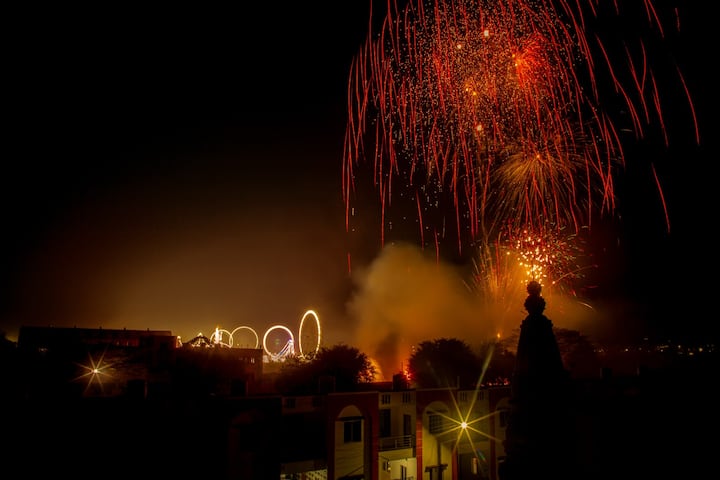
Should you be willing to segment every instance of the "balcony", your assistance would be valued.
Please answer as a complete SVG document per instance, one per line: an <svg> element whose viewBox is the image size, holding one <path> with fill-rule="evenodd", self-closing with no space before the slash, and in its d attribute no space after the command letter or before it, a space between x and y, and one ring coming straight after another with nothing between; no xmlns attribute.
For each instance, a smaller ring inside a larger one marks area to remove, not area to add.
<svg viewBox="0 0 720 480"><path fill-rule="evenodd" d="M378 439L378 447L379 451L397 450L400 449L415 448L415 435L404 435L402 436L384 437Z"/></svg>

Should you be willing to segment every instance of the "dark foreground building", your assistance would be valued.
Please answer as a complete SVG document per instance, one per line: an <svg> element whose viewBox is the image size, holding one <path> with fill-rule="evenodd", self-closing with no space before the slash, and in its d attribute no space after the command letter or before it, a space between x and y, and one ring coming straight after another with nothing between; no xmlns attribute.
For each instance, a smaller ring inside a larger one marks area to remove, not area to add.
<svg viewBox="0 0 720 480"><path fill-rule="evenodd" d="M315 394L294 396L273 390L272 377L263 371L262 350L179 345L171 332L56 329L24 330L15 349L2 351L3 465L6 478L166 478L323 480L327 479L404 480L501 480L521 478L576 478L593 480L631 478L704 478L713 465L717 443L712 435L717 426L716 355L683 356L658 365L639 364L632 375L619 375L607 368L588 378L569 378L562 364L549 320L543 317L539 291L528 298L528 317L523 321L512 385L468 389L413 389L399 376L395 382L356 385L354 391L336 391L330 381L321 381Z"/></svg>
<svg viewBox="0 0 720 480"><path fill-rule="evenodd" d="M505 444L507 455L500 468L500 480L520 480L532 478L541 472L559 480L578 478L579 470L575 464L577 443L573 426L573 399L569 373L565 370L553 329L553 323L544 315L545 301L541 295L541 284L531 281L527 288L529 294L524 304L528 314L521 324L517 352L516 363L511 382L512 393L510 403L509 423L506 433Z"/></svg>
<svg viewBox="0 0 720 480"><path fill-rule="evenodd" d="M606 479L704 479L714 463L711 459L719 442L702 434L710 425L713 431L718 427L717 402L719 398L714 380L717 376L717 357L713 345L691 352L683 350L665 357L653 367L643 363L635 364L635 375L614 376L611 368L602 368L596 378L571 378L563 363L551 321L543 314L545 304L539 283L530 282L525 306L528 314L521 324L515 368L512 378L507 427L504 440L506 455L499 464L498 480L525 480L539 478L599 480Z"/></svg>

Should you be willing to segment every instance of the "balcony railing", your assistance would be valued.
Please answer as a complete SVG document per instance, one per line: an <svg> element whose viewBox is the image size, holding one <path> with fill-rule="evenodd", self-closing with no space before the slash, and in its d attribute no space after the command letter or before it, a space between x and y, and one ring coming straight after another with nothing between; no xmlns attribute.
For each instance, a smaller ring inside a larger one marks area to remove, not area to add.
<svg viewBox="0 0 720 480"><path fill-rule="evenodd" d="M415 448L415 435L402 435L404 436L384 437L378 439L378 447L380 451L394 450L408 448Z"/></svg>

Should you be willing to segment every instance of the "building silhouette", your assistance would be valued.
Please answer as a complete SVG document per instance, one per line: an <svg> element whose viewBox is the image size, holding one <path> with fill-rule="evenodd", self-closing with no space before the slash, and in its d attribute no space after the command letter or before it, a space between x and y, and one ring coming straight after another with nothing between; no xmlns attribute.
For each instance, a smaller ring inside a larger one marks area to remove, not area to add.
<svg viewBox="0 0 720 480"><path fill-rule="evenodd" d="M263 349L226 348L197 340L194 346L179 343L171 332L23 327L15 350L3 350L3 390L5 453L6 463L31 478L71 475L75 478L156 478L198 476L209 479L507 480L536 477L598 479L617 478L696 478L710 466L715 445L701 436L716 425L716 390L708 378L717 371L714 354L686 356L665 365L640 365L633 375L619 375L606 367L591 377L571 378L564 367L550 320L543 315L544 302L537 287L529 284L525 319L521 325L515 368L510 385L463 388L414 388L399 374L390 382L355 385L352 391L339 391L331 378L321 378L312 394L294 395L277 391L263 361Z"/></svg>
<svg viewBox="0 0 720 480"><path fill-rule="evenodd" d="M510 409L505 441L507 455L502 464L500 471L500 480L519 480L533 478L540 472L546 472L556 479L577 478L578 472L573 460L578 457L574 449L577 444L574 431L572 410L574 405L569 373L564 366L551 321L544 315L545 301L541 295L541 285L534 281L527 285L528 296L524 303L528 314L521 324L515 367L511 382Z"/></svg>

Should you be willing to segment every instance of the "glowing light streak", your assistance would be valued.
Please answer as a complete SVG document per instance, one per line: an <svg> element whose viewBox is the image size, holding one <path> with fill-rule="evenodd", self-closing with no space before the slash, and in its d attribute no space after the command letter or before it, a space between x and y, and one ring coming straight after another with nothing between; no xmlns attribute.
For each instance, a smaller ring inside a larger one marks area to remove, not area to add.
<svg viewBox="0 0 720 480"><path fill-rule="evenodd" d="M210 338L211 343L216 345L230 348L234 347L235 341L235 334L241 330L247 330L251 332L255 338L255 342L254 347L248 347L251 348L257 348L259 344L259 338L255 330L248 326L241 326L236 328L231 332L223 328L216 327L215 331ZM227 338L227 340L223 339Z"/></svg>
<svg viewBox="0 0 720 480"><path fill-rule="evenodd" d="M302 336L303 326L305 321L308 316L313 316L315 320L316 324L317 332L317 339L315 347L313 353L317 353L319 350L321 342L321 328L319 318L317 314L314 310L307 310L303 316L301 320L298 332L298 343L299 351L302 356L305 356L306 354L303 349L302 342Z"/></svg>
<svg viewBox="0 0 720 480"><path fill-rule="evenodd" d="M230 336L234 341L234 337L235 333L241 330L247 330L253 334L255 338L255 342L254 346L249 348L258 348L259 344L259 338L257 333L255 330L248 326L241 326L236 328L231 332Z"/></svg>
<svg viewBox="0 0 720 480"><path fill-rule="evenodd" d="M232 347L232 338L229 331L216 327L215 331L210 337L210 342L215 345L223 346L228 347ZM223 334L229 337L227 342L223 342Z"/></svg>
<svg viewBox="0 0 720 480"><path fill-rule="evenodd" d="M288 356L295 355L294 346L294 337L291 331L286 327L282 325L273 325L265 333L263 337L263 349L272 360L276 361ZM283 330L289 335L289 339L278 353L274 353L270 351L267 345L267 340L270 333L275 330Z"/></svg>
<svg viewBox="0 0 720 480"><path fill-rule="evenodd" d="M295 338L289 329L283 325L274 325L265 331L263 338L263 348L270 359L274 361L283 359L288 356L296 354L294 346L295 342ZM310 309L305 311L300 321L298 332L298 341L299 355L306 356L319 351L322 340L322 333L320 320L318 314L315 310ZM200 347L216 346L227 348L235 348L237 341L236 336L240 331L245 330L249 331L255 338L255 342L254 347L246 347L257 349L260 343L258 333L251 326L240 326L230 331L220 327L216 327L213 334L204 341L191 342L191 346ZM290 338L279 352L275 353L269 351L267 347L267 339L270 332L278 329L283 330L287 332ZM317 330L317 335L313 351L304 352L302 341L303 331L308 328L305 324L308 317L313 317L315 321L315 326ZM196 339L205 339L203 333L198 333Z"/></svg>

